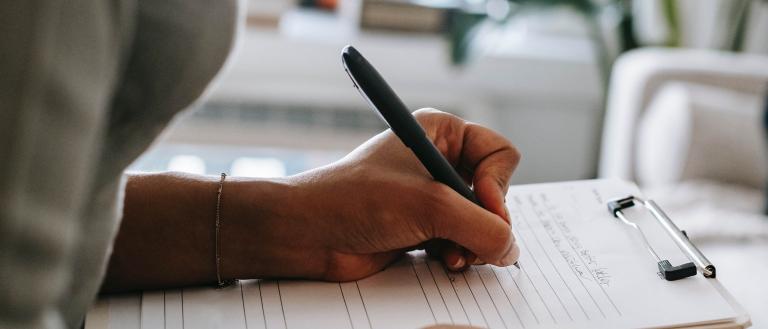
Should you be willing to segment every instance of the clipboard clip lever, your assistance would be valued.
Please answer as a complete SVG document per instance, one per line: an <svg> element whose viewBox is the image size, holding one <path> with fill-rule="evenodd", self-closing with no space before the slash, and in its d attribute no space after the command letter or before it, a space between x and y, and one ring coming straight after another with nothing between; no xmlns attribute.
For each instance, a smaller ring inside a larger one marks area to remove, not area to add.
<svg viewBox="0 0 768 329"><path fill-rule="evenodd" d="M680 230L654 201L650 200L645 200L632 196L610 200L607 204L608 210L613 216L619 219L625 224L633 228L640 236L650 254L656 259L660 277L670 281L677 280L696 275L698 266L704 276L708 278L716 278L716 271L714 265L706 258L696 246L691 243L685 231ZM628 220L622 210L634 207L638 203L649 211L691 261L674 267L667 259L661 259L649 243L645 235L638 225Z"/></svg>

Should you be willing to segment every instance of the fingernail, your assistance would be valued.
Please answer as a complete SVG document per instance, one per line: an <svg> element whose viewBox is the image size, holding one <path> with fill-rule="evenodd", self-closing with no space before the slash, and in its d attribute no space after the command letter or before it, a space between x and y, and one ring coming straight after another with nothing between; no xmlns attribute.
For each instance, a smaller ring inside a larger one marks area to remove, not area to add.
<svg viewBox="0 0 768 329"><path fill-rule="evenodd" d="M499 262L501 266L508 266L517 263L518 257L517 253L513 251L517 250L517 246L513 246L509 251Z"/></svg>
<svg viewBox="0 0 768 329"><path fill-rule="evenodd" d="M459 256L453 263L449 265L454 269L460 269L464 266L466 262L464 258L464 257Z"/></svg>

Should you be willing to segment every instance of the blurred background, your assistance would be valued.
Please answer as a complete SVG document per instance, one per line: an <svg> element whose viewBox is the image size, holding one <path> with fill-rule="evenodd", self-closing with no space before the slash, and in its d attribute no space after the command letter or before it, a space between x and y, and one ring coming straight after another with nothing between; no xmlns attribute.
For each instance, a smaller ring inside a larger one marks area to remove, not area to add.
<svg viewBox="0 0 768 329"><path fill-rule="evenodd" d="M509 137L525 155L513 183L524 183L591 178L597 175L607 88L612 64L621 53L642 46L663 46L717 49L751 53L768 53L768 5L763 1L658 1L456 0L252 0L247 3L246 26L227 65L203 102L177 119L163 141L133 167L140 170L177 170L213 174L224 171L237 175L264 176L288 175L336 160L384 127L352 87L340 64L339 50L346 44L353 44L364 53L411 108L434 107L486 125Z"/></svg>
<svg viewBox="0 0 768 329"><path fill-rule="evenodd" d="M718 267L720 279L749 310L757 327L768 327L768 231L765 189L767 178L765 119L768 71L768 0L575 0L250 0L233 54L204 99L179 117L156 145L133 165L132 170L151 171L173 170L216 175L222 171L238 176L271 177L289 175L333 162L385 127L353 88L340 63L340 51L345 44L354 44L378 69L411 108L434 107L489 126L509 138L524 156L512 184L612 177L638 182L645 194L663 206Z"/></svg>

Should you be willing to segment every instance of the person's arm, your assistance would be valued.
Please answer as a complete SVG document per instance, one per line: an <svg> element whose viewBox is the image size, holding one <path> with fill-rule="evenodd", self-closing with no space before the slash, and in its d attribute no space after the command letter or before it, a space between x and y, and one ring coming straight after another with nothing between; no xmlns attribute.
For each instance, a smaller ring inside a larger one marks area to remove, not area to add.
<svg viewBox="0 0 768 329"><path fill-rule="evenodd" d="M519 252L510 228L504 198L510 177L519 160L519 153L507 140L486 128L466 122L454 116L433 110L416 112L416 116L436 145L472 184L476 194L485 209L470 202L446 186L434 181L407 148L389 131L379 134L336 163L312 171L282 179L262 180L227 177L224 184L221 206L221 236L222 275L226 278L303 278L342 281L358 279L379 271L406 251L425 246L430 253L443 259L449 268L458 270L473 262L474 254L482 261L502 266L511 265L517 260ZM216 279L215 252L215 207L219 178L164 173L131 176L127 185L123 221L115 244L103 290L107 292L213 283ZM434 247L434 239L448 239L470 250L466 255L451 247Z"/></svg>

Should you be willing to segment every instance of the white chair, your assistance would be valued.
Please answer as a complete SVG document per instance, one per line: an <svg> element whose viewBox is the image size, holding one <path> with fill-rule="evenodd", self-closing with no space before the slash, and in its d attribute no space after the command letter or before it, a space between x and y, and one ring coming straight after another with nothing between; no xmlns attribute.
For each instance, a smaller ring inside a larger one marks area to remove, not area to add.
<svg viewBox="0 0 768 329"><path fill-rule="evenodd" d="M609 93L599 168L599 177L617 177L629 180L636 180L635 161L638 126L649 104L660 89L671 82L694 83L755 95L761 95L765 93L768 82L768 57L762 56L714 52L707 50L645 48L625 54L615 63Z"/></svg>
<svg viewBox="0 0 768 329"><path fill-rule="evenodd" d="M600 177L614 177L637 182L646 196L655 199L718 267L718 278L750 312L755 327L768 327L768 285L760 282L768 275L768 217L763 214L766 200L764 189L767 182L768 148L763 123L768 82L768 56L726 53L704 50L662 49L641 49L622 56L614 66L603 135L599 172Z"/></svg>

